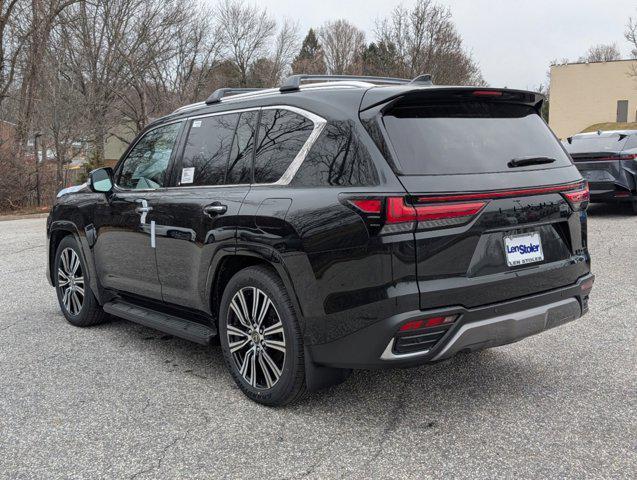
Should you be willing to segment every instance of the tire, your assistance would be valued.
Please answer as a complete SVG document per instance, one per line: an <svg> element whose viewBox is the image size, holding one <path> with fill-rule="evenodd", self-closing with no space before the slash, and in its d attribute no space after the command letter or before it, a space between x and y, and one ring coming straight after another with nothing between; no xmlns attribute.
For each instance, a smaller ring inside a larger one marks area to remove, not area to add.
<svg viewBox="0 0 637 480"><path fill-rule="evenodd" d="M279 276L269 268L260 266L243 269L233 276L225 288L220 305L219 334L224 360L234 380L245 395L254 401L269 406L283 406L300 399L306 392L303 340L296 315L288 294ZM252 313L255 294L257 299L256 315ZM260 323L260 328L253 328Z"/></svg>
<svg viewBox="0 0 637 480"><path fill-rule="evenodd" d="M86 327L100 324L107 320L108 316L102 309L85 279L86 268L76 240L71 236L67 236L62 239L55 254L54 269L52 273L56 290L58 301L63 314L69 323L78 327Z"/></svg>

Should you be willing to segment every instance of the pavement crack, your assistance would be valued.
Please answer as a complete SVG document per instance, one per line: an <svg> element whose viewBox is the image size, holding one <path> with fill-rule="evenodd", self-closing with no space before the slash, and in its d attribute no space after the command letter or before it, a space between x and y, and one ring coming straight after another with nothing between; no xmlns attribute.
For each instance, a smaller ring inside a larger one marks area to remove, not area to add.
<svg viewBox="0 0 637 480"><path fill-rule="evenodd" d="M160 452L159 457L155 465L139 471L128 477L132 480L137 478L142 475L150 473L154 471L160 471L168 451L180 442L186 440L190 434L195 428L208 424L210 420L206 414L202 414L204 421L203 423L199 423L188 428L183 435L175 437L171 442L164 446Z"/></svg>
<svg viewBox="0 0 637 480"><path fill-rule="evenodd" d="M9 254L3 255L1 256L4 257L13 256L20 253L30 250L38 248L45 247L44 243L40 245L37 245L23 248L23 249L18 250L10 252Z"/></svg>
<svg viewBox="0 0 637 480"><path fill-rule="evenodd" d="M9 325L8 325L1 328L0 327L0 331L3 331L8 329L18 324L14 323Z"/></svg>
<svg viewBox="0 0 637 480"><path fill-rule="evenodd" d="M365 463L364 467L361 470L367 469L375 462L382 452L385 444L393 432L396 431L400 423L402 414L404 413L408 391L408 383L405 379L402 384L395 404L384 427L379 440L379 443L375 451Z"/></svg>

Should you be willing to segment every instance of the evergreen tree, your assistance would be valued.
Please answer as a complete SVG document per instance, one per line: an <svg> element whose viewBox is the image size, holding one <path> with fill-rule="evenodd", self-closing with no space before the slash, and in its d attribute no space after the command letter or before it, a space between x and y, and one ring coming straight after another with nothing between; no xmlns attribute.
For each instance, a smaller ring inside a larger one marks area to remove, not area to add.
<svg viewBox="0 0 637 480"><path fill-rule="evenodd" d="M398 69L396 48L394 44L390 42L381 41L377 43L372 42L365 50L362 57L363 63L363 74L374 76L395 76Z"/></svg>
<svg viewBox="0 0 637 480"><path fill-rule="evenodd" d="M299 53L295 58L292 64L292 70L294 74L324 74L326 70L324 59L324 53L314 29L310 29L303 42Z"/></svg>

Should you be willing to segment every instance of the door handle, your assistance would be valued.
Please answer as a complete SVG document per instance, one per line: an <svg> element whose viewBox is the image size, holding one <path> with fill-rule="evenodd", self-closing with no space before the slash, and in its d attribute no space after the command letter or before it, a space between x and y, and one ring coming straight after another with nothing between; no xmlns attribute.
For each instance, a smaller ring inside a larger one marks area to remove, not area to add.
<svg viewBox="0 0 637 480"><path fill-rule="evenodd" d="M149 206L147 200L145 199L140 199L136 201L142 206L140 206L135 208L135 212L141 215L140 222L142 225L146 223L146 217L149 212L153 210L153 208Z"/></svg>
<svg viewBox="0 0 637 480"><path fill-rule="evenodd" d="M212 217L217 215L221 215L227 212L227 206L222 204L216 203L205 206L203 209L204 214L205 214Z"/></svg>

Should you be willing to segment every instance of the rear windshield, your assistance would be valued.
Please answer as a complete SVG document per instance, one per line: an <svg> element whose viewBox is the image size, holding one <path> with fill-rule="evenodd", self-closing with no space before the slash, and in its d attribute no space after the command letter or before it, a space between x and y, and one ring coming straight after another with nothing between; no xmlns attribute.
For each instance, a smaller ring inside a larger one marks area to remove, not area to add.
<svg viewBox="0 0 637 480"><path fill-rule="evenodd" d="M391 142L398 157L399 168L404 175L485 173L550 168L570 165L570 160L545 123L531 106L480 102L468 102L431 105L407 106L392 109L382 117ZM508 163L513 159L548 157L556 160L550 164L509 167Z"/></svg>
<svg viewBox="0 0 637 480"><path fill-rule="evenodd" d="M620 152L625 148L630 149L637 147L637 136L630 136L618 133L616 134L611 134L576 136L572 137L570 143L567 141L562 142L570 154L593 153Z"/></svg>

